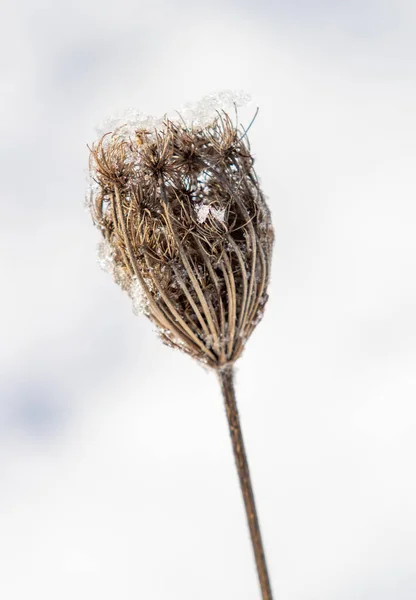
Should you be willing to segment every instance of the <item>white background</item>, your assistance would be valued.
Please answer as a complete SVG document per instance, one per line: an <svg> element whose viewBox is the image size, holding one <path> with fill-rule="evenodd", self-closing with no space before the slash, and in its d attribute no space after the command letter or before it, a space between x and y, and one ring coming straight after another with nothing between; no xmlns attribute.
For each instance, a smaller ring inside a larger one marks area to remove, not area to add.
<svg viewBox="0 0 416 600"><path fill-rule="evenodd" d="M410 0L299 1L213 2L76 1L71 3L27 0L3 6L1 44L0 191L1 195L0 406L0 597L5 600L252 600L260 596L216 377L160 343L147 320L133 316L129 299L96 264L97 235L83 206L88 151L86 145L94 140L94 125L115 111L130 106L158 115L223 88L246 89L261 109L250 134L258 175L270 200L276 236L272 282L266 314L238 364L237 392L276 600L413 600L416 595L416 406L416 234L416 5Z"/></svg>

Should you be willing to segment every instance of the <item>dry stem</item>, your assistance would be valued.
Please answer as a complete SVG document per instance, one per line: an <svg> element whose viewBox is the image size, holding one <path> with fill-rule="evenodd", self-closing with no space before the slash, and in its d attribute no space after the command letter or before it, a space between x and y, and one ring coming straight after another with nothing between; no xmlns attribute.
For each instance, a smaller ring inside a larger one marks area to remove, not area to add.
<svg viewBox="0 0 416 600"><path fill-rule="evenodd" d="M145 314L155 323L164 342L185 352L218 372L222 388L235 458L245 505L263 600L272 600L272 596L234 392L232 364L239 358L248 339L261 318L267 298L267 287L270 275L273 240L273 230L270 213L255 172L246 129L242 134L226 112L220 111L210 124L199 126L164 120L159 129L149 130L139 126L126 137L122 127L106 134L91 149L91 174L95 182L90 201L91 214L104 239L104 245L110 253L110 269L117 283L135 299L139 287L139 302Z"/></svg>
<svg viewBox="0 0 416 600"><path fill-rule="evenodd" d="M236 401L233 383L233 367L230 365L218 371L221 386L224 398L226 412L237 470L244 501L251 538L263 600L273 600L271 588L260 529L248 464Z"/></svg>

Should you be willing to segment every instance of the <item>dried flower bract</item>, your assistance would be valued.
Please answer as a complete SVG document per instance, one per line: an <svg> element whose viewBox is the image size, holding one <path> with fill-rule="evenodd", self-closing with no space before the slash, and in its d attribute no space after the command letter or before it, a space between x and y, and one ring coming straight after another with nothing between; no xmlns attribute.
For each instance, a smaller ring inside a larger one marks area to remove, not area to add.
<svg viewBox="0 0 416 600"><path fill-rule="evenodd" d="M213 368L220 369L236 360L263 313L270 271L273 231L269 212L255 173L246 132L237 127L225 111L219 111L209 125L194 126L165 118L157 129L137 127L133 136L122 135L122 128L104 135L91 149L90 171L95 183L95 192L92 196L90 206L94 222L104 236L104 250L116 280L135 300L139 299L144 313L156 324L164 342L182 350Z"/></svg>

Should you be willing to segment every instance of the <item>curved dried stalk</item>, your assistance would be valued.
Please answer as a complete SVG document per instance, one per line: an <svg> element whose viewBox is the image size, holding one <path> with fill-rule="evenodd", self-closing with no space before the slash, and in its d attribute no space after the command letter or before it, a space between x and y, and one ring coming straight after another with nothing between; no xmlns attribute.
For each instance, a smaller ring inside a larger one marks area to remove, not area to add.
<svg viewBox="0 0 416 600"><path fill-rule="evenodd" d="M115 280L135 299L139 288L143 313L154 322L163 341L170 346L178 348L217 371L222 388L236 463L245 504L263 600L272 600L272 596L232 381L232 366L242 353L246 342L262 316L267 297L273 239L273 230L269 212L255 173L246 130L240 131L227 114L219 111L210 125L195 127L165 119L158 131L153 131L138 127L131 139L123 136L120 129L105 135L91 147L90 170L97 187L89 205L94 221L107 245Z"/></svg>

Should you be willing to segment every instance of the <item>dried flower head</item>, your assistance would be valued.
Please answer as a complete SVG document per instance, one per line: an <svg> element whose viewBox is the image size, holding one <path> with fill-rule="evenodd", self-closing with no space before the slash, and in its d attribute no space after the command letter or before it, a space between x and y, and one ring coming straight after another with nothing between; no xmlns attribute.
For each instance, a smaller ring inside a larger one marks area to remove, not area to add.
<svg viewBox="0 0 416 600"><path fill-rule="evenodd" d="M273 234L270 214L253 168L253 160L245 130L239 129L225 111L219 111L209 124L188 126L185 122L164 119L157 128L137 127L132 135L126 136L121 127L103 136L91 149L90 170L95 183L95 192L91 197L90 207L94 222L104 237L100 258L109 264L117 283L131 295L135 304L156 324L163 341L173 347L177 347L213 368L219 369L235 361L240 355L247 340L263 314L270 271Z"/></svg>

